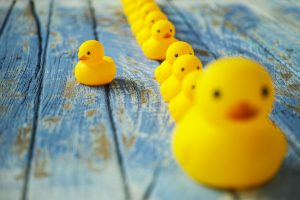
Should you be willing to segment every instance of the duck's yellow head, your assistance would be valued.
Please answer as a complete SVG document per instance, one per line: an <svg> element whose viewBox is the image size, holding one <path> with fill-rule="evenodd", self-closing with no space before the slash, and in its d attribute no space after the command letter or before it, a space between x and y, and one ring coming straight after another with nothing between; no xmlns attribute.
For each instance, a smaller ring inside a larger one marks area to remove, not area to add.
<svg viewBox="0 0 300 200"><path fill-rule="evenodd" d="M172 43L168 48L166 54L166 59L168 62L168 63L172 65L177 58L181 56L186 54L193 55L194 55L194 51L191 45L186 42L180 41L179 41Z"/></svg>
<svg viewBox="0 0 300 200"><path fill-rule="evenodd" d="M144 4L141 8L139 14L141 19L145 19L145 18L150 12L155 11L160 11L160 8L156 3L152 2L148 2Z"/></svg>
<svg viewBox="0 0 300 200"><path fill-rule="evenodd" d="M78 59L82 61L87 60L91 61L98 60L102 59L104 55L104 50L103 46L99 41L95 40L88 40L81 44L80 48L79 46L78 55Z"/></svg>
<svg viewBox="0 0 300 200"><path fill-rule="evenodd" d="M170 21L166 20L160 20L153 25L151 29L151 36L155 38L156 39L168 39L174 37L175 33L175 28L173 24Z"/></svg>
<svg viewBox="0 0 300 200"><path fill-rule="evenodd" d="M202 68L202 64L201 62L196 56L187 54L185 55L183 55L176 59L172 67L172 75L173 75L179 80L183 80L184 77L188 74L193 71L198 70L200 71Z"/></svg>
<svg viewBox="0 0 300 200"><path fill-rule="evenodd" d="M163 12L159 11L154 11L150 12L146 17L145 20L145 24L148 29L151 30L151 29L155 22L162 20L167 20L167 17Z"/></svg>
<svg viewBox="0 0 300 200"><path fill-rule="evenodd" d="M262 65L250 59L241 57L226 57L228 58L223 58L210 63L204 71L197 85L197 89L195 97L199 108L207 118L218 123L249 122L260 117L267 117L272 108L272 104L274 100L274 88L271 77Z"/></svg>
<svg viewBox="0 0 300 200"><path fill-rule="evenodd" d="M201 72L197 70L197 71L190 72L189 74L184 77L182 84L182 90L186 96L190 99L192 99L194 98L194 94L196 90L196 85L199 80L201 73Z"/></svg>

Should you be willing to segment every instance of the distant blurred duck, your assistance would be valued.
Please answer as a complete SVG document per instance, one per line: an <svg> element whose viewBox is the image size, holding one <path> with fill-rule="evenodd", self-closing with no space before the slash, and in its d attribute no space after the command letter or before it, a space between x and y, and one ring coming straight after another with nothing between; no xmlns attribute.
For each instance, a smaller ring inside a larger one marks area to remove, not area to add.
<svg viewBox="0 0 300 200"><path fill-rule="evenodd" d="M142 46L145 41L151 36L151 29L155 22L162 20L167 20L167 18L165 14L160 11L152 11L146 16L145 21L144 27L137 33L136 38L139 44L140 45Z"/></svg>
<svg viewBox="0 0 300 200"><path fill-rule="evenodd" d="M174 37L175 33L175 28L173 24L170 21L166 20L160 20L153 25L151 31L151 37L143 43L143 51L146 57L150 59L157 60L165 60L166 56L166 52L169 46L173 43L177 41Z"/></svg>
<svg viewBox="0 0 300 200"><path fill-rule="evenodd" d="M155 78L158 82L161 85L172 73L172 66L175 60L179 58L181 56L186 54L193 55L194 55L194 51L190 44L186 43L188 42L180 41L179 41L172 43L168 48L166 54L166 60L163 61L155 70L155 75L154 73Z"/></svg>
<svg viewBox="0 0 300 200"><path fill-rule="evenodd" d="M145 19L149 13L151 13L153 11L158 11L160 10L159 6L155 3L153 2L149 2L145 4L141 7L141 8L139 12L139 19L134 22L131 27L131 29L134 35L135 35L144 27L145 23Z"/></svg>
<svg viewBox="0 0 300 200"><path fill-rule="evenodd" d="M170 101L169 108L170 113L173 118L176 122L179 122L180 120L192 105L194 101L194 95L196 88L196 84L199 80L200 76L202 72L197 70L190 73L183 79L182 84L181 91Z"/></svg>
<svg viewBox="0 0 300 200"><path fill-rule="evenodd" d="M127 15L128 22L131 27L137 20L139 20L140 15L140 11L142 7L146 4L151 2L154 3L154 0L136 0L134 4L132 5L134 5L133 9L130 8Z"/></svg>
<svg viewBox="0 0 300 200"><path fill-rule="evenodd" d="M198 71L202 70L202 64L201 62L196 56L187 54L181 56L177 59L175 61L172 67L172 73L167 80L163 82L160 88L161 93L163 98L166 102L169 102L180 92L181 88L182 82L186 75L193 71L198 70Z"/></svg>

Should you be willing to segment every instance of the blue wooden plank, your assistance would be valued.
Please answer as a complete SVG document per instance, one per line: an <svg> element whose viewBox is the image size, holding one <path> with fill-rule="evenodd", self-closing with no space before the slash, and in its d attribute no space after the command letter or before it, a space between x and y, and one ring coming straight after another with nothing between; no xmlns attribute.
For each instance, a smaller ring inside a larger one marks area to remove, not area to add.
<svg viewBox="0 0 300 200"><path fill-rule="evenodd" d="M109 199L124 199L123 183L120 173L112 130L107 108L105 91L105 87L90 87L81 85L76 82L73 72L77 59L77 49L83 41L94 38L92 18L88 1L55 1L52 5L46 0L35 2L38 18L41 24L41 29L45 58L42 72L43 78L41 92L35 141L33 147L33 156L29 176L28 188L26 198L31 199ZM50 18L43 15L50 8Z"/></svg>
<svg viewBox="0 0 300 200"><path fill-rule="evenodd" d="M246 0L242 2L242 3L249 7L253 10L260 15L262 15L268 19L266 20L272 20L272 22L280 27L282 27L281 31L285 31L287 32L291 31L295 32L300 33L300 26L299 22L300 18L300 6L299 2L295 1L296 2L290 1L290 2L279 0L271 0L273 1L267 0Z"/></svg>
<svg viewBox="0 0 300 200"><path fill-rule="evenodd" d="M117 78L110 86L110 101L112 105L112 111L120 148L122 155L126 179L129 189L129 193L130 199L141 199L152 180L155 169L159 163L160 157L156 147L157 142L160 142L168 130L168 126L163 126L162 122L168 123L169 118L167 109L161 100L158 86L152 78L154 69L158 64L158 62L149 60L145 58L140 48L133 37L128 26L119 4L107 2L105 12L96 12L97 22L98 20L97 29L100 39L105 45L107 54L114 58L118 68ZM101 6L98 1L94 1L95 8L99 10ZM108 23L102 23L102 19L106 19Z"/></svg>
<svg viewBox="0 0 300 200"><path fill-rule="evenodd" d="M36 94L39 83L36 76L37 74L38 54L39 40L37 33L37 27L32 12L31 8L27 1L18 1L12 10L2 34L0 38L0 54L1 58L0 71L1 71L0 78L1 91L0 106L0 159L0 199L21 199L25 182L29 144L31 139L31 133L33 128L34 112L34 106L37 96Z"/></svg>
<svg viewBox="0 0 300 200"><path fill-rule="evenodd" d="M216 192L206 188L197 186L192 182L177 168L173 169L175 165L170 149L169 141L174 123L170 118L167 106L162 100L157 83L152 77L154 70L159 63L145 58L140 48L131 34L126 21L118 4L111 2L107 2L105 11L100 12L96 12L98 24L97 28L100 40L105 44L107 54L113 57L117 63L118 69L117 79L110 86L110 99L113 116L123 161L126 179L129 187L129 194L131 199L144 199L151 198L152 191L155 187L157 179L160 178L168 183L173 182L163 194L154 197L157 199L181 199L180 191L183 194L189 193L188 197L196 197L203 196L203 198L212 199L220 198L224 196L224 192ZM178 38L188 40L190 35L187 32L187 27L182 24L177 24L176 27L182 26L177 31ZM105 5L95 0L96 10L98 10ZM203 47L200 46L198 52L202 53ZM106 23L102 23L103 19L106 19Z"/></svg>
<svg viewBox="0 0 300 200"><path fill-rule="evenodd" d="M288 68L300 79L300 73L298 65L300 60L299 43L300 33L294 31L288 26L284 24L274 22L269 19L264 15L259 13L243 4L237 3L232 4L227 2L227 0L222 1L214 1L216 4L215 10L219 10L218 15L222 15L227 24L225 24L229 27L235 27L237 32L245 35L258 44L267 51L269 55L272 55L273 59L278 61L281 65ZM299 14L297 29L300 29L300 16ZM288 10L283 14L288 15ZM274 4L272 1L268 4ZM300 12L300 6L297 11ZM295 11L298 7L294 7Z"/></svg>

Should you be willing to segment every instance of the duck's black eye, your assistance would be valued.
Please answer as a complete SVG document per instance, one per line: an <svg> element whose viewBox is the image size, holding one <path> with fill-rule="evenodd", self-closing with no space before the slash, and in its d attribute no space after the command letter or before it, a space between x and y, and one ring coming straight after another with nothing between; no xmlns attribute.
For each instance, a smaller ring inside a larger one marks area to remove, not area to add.
<svg viewBox="0 0 300 200"><path fill-rule="evenodd" d="M221 97L221 92L219 90L215 90L213 94L214 98L218 99L219 98Z"/></svg>
<svg viewBox="0 0 300 200"><path fill-rule="evenodd" d="M145 11L146 14L150 13L148 12L150 11Z"/></svg>
<svg viewBox="0 0 300 200"><path fill-rule="evenodd" d="M172 28L171 30L170 28L170 32L173 32Z"/></svg>
<svg viewBox="0 0 300 200"><path fill-rule="evenodd" d="M193 86L190 88L195 89L195 85L191 85Z"/></svg>
<svg viewBox="0 0 300 200"><path fill-rule="evenodd" d="M150 22L154 23L156 21L153 20Z"/></svg>
<svg viewBox="0 0 300 200"><path fill-rule="evenodd" d="M182 73L184 70L183 66L181 69Z"/></svg>
<svg viewBox="0 0 300 200"><path fill-rule="evenodd" d="M201 69L199 68L201 67L197 66L197 70Z"/></svg>
<svg viewBox="0 0 300 200"><path fill-rule="evenodd" d="M191 55L192 55L192 52L188 53Z"/></svg>
<svg viewBox="0 0 300 200"><path fill-rule="evenodd" d="M178 54L175 54L176 59L178 56Z"/></svg>
<svg viewBox="0 0 300 200"><path fill-rule="evenodd" d="M89 52L88 50L87 55L90 55L90 51Z"/></svg>
<svg viewBox="0 0 300 200"><path fill-rule="evenodd" d="M157 30L158 33L160 33L160 30Z"/></svg>
<svg viewBox="0 0 300 200"><path fill-rule="evenodd" d="M269 89L267 87L263 87L261 91L262 96L265 98L269 96Z"/></svg>

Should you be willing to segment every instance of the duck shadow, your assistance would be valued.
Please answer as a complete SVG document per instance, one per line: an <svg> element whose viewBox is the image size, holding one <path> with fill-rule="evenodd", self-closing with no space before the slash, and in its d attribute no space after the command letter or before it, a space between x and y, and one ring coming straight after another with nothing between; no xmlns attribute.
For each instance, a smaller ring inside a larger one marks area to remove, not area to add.
<svg viewBox="0 0 300 200"><path fill-rule="evenodd" d="M254 193L256 197L257 196L259 197L263 197L263 199L278 199L282 200L286 199L293 200L298 200L300 196L300 170L299 168L295 168L291 166L283 166L279 171L278 173L271 181L260 187L246 190L238 190L237 192L243 196L247 196L247 194L251 194Z"/></svg>
<svg viewBox="0 0 300 200"><path fill-rule="evenodd" d="M134 90L134 91L139 93L144 87L143 85L138 83L133 80L125 78L116 78L109 84L105 86L109 88L109 89L113 89L116 92L127 90Z"/></svg>

